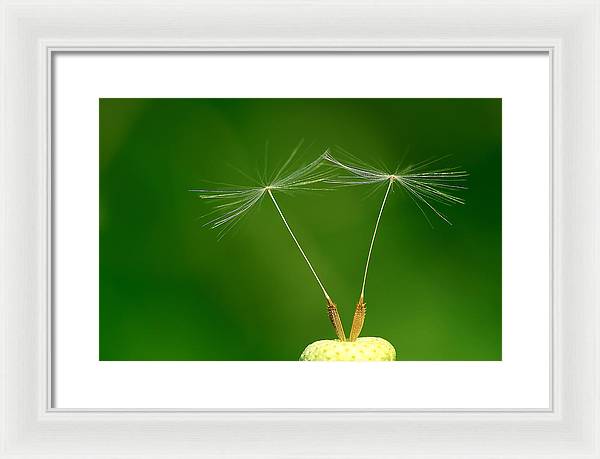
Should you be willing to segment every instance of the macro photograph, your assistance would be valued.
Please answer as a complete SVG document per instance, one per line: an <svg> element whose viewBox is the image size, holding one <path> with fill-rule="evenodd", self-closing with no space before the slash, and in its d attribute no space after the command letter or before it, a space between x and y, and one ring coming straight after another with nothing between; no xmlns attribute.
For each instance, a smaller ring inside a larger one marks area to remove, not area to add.
<svg viewBox="0 0 600 459"><path fill-rule="evenodd" d="M473 361L502 361L501 195L502 99L126 99L100 98L100 360L355 361L436 360Z"/></svg>

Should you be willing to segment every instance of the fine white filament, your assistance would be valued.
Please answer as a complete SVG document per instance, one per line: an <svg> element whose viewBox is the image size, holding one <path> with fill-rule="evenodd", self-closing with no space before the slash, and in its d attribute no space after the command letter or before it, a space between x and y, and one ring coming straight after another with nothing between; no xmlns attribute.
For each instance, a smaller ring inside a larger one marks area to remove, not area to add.
<svg viewBox="0 0 600 459"><path fill-rule="evenodd" d="M335 172L329 168L323 169L325 153L306 165L285 173L299 149L300 144L286 160L281 168L275 173L273 178L269 180L265 177L261 178L260 186L250 187L236 187L228 185L224 188L219 190L203 189L194 189L189 191L198 193L200 198L217 203L212 211L205 216L216 214L218 215L204 224L214 229L219 229L219 238L221 238L238 223L246 215L261 202L264 196L268 194L290 235L320 287L327 300L332 301L317 273L291 228L273 193L277 191L284 192L309 191L327 189L316 187L332 178Z"/></svg>

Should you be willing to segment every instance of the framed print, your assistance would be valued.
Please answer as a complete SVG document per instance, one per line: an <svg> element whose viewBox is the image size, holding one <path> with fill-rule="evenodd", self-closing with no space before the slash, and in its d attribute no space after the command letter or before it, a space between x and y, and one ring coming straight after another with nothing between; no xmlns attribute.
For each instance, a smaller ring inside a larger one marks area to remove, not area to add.
<svg viewBox="0 0 600 459"><path fill-rule="evenodd" d="M50 0L41 4L3 2L2 195L1 240L2 320L0 457L126 456L268 457L600 457L598 381L598 225L598 2L527 2L516 6L477 1L465 3L389 4L205 3L66 3Z"/></svg>

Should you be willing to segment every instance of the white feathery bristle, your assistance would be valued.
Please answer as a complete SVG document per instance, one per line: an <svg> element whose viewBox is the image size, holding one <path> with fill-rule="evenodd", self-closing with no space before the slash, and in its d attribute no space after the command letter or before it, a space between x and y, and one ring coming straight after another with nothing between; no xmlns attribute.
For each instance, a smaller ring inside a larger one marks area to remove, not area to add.
<svg viewBox="0 0 600 459"><path fill-rule="evenodd" d="M428 160L408 166L392 173L368 165L355 159L351 161L341 161L327 152L323 158L333 166L349 174L328 179L327 183L339 186L349 186L375 184L379 184L391 181L393 185L397 185L406 192L420 210L431 225L425 209L428 209L447 223L451 224L447 217L434 205L435 203L445 205L464 204L464 200L455 195L456 191L467 189L464 184L468 175L466 171L456 168L426 169L443 158Z"/></svg>
<svg viewBox="0 0 600 459"><path fill-rule="evenodd" d="M295 168L291 167L302 143L300 143L270 180L260 176L259 186L239 186L227 184L220 189L195 189L189 190L198 194L200 198L210 201L213 205L213 210L202 217L212 217L204 224L211 228L219 230L219 238L221 238L237 224L245 216L260 203L268 190L275 192L294 192L324 190L328 188L324 184L336 173L330 168L325 168L323 159L327 152L308 163Z"/></svg>

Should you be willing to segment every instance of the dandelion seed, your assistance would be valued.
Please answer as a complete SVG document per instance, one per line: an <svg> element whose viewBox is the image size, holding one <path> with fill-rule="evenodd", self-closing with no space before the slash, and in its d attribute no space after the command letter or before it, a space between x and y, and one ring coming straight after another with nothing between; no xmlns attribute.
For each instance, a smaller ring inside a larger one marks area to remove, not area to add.
<svg viewBox="0 0 600 459"><path fill-rule="evenodd" d="M467 188L463 185L469 173L458 168L446 168L427 170L430 166L444 158L428 160L397 170L393 173L372 167L356 158L346 162L339 161L327 151L323 159L346 174L327 181L338 186L349 186L375 184L388 184L378 213L367 256L359 299L356 307L349 339L351 342L357 339L363 327L366 313L366 304L364 298L368 271L374 244L384 209L390 193L396 186L404 190L416 205L427 221L432 226L426 210L430 211L447 223L451 224L447 217L438 209L437 204L445 205L464 204L464 200L453 193Z"/></svg>
<svg viewBox="0 0 600 459"><path fill-rule="evenodd" d="M317 273L290 226L275 196L277 192L290 192L324 190L323 184L332 179L334 174L331 168L323 168L325 153L306 165L293 169L291 166L302 144L301 142L293 151L271 180L266 181L266 169L259 186L241 187L227 186L220 189L194 189L189 191L198 193L200 198L210 201L213 205L213 211L205 216L214 216L205 223L213 229L218 229L220 239L237 224L263 200L264 196L268 195L291 237L316 280L326 299L328 315L340 342L346 340L341 320L336 306L324 286Z"/></svg>

